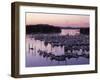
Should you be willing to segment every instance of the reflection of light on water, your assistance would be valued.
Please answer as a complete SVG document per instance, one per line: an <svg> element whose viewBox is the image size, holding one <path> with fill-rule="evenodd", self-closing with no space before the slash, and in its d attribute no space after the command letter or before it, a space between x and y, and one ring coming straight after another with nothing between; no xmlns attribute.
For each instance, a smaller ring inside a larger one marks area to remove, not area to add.
<svg viewBox="0 0 100 80"><path fill-rule="evenodd" d="M52 47L50 43L49 42L47 46L45 46L45 51L48 53L52 52Z"/></svg>
<svg viewBox="0 0 100 80"><path fill-rule="evenodd" d="M56 46L58 47L55 46L52 50L53 54L57 55L61 55L64 54L64 46L60 47L62 46Z"/></svg>
<svg viewBox="0 0 100 80"><path fill-rule="evenodd" d="M26 38L26 50L28 53L29 48L34 48L32 49L36 50L36 54L38 54L37 50L38 51L39 50L46 51L48 53L52 52L53 54L58 55L64 54L64 46L60 47L62 46L54 47L52 47L52 46L49 42L47 46L44 45L44 41L36 40L34 38L30 39L32 38Z"/></svg>
<svg viewBox="0 0 100 80"><path fill-rule="evenodd" d="M79 29L62 29L61 31L61 35L76 35L80 34L80 33Z"/></svg>
<svg viewBox="0 0 100 80"><path fill-rule="evenodd" d="M89 64L89 59L82 57L76 58L78 59L74 58L69 58L71 59L66 58L66 60L60 62L59 60L59 64L57 60L53 60L52 62L51 58L53 57L45 57L45 55L43 56L44 55L39 55L41 54L37 51L41 50L47 52L48 54L52 53L50 54L54 54L54 56L66 55L65 54L65 47L63 46L52 46L52 44L51 43L45 44L45 41L40 40L36 40L28 35L26 35L26 44L25 42L26 46L26 67L30 67L41 66L46 66L61 65L68 65L83 64ZM75 50L77 51L73 50L72 53L78 53L78 55L81 55L82 51L81 49L79 50ZM74 30L76 31L74 34L78 33L78 30ZM72 33L68 30L67 29L67 33L69 31L71 35ZM85 53L89 54L88 50L87 52L86 50ZM69 51L70 53L72 52L70 51ZM73 30L72 32L74 32ZM56 35L58 35L57 33ZM63 35L65 35L64 33ZM66 52L68 52L67 50ZM66 62L67 60L67 64ZM65 31L66 33L66 30ZM61 57L60 58L61 60Z"/></svg>

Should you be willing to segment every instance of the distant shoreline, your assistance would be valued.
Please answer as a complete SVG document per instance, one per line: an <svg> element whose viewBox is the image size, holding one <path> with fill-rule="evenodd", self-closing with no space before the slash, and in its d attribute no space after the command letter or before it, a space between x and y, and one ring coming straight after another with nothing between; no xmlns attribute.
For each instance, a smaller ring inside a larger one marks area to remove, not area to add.
<svg viewBox="0 0 100 80"><path fill-rule="evenodd" d="M89 27L65 27L55 26L47 24L38 24L34 25L26 25L26 34L29 34L34 33L32 34L37 33L61 33L61 29L80 29L80 33L83 34L88 34L89 36Z"/></svg>

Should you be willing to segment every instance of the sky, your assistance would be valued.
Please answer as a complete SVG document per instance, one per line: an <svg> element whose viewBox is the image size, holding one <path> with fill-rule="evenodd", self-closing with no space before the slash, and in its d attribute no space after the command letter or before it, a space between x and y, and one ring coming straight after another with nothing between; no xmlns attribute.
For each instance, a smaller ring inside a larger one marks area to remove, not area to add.
<svg viewBox="0 0 100 80"><path fill-rule="evenodd" d="M72 14L74 15L66 14L56 14L42 13L26 13L25 17L26 19L26 25L30 25L43 24L47 24L56 26L65 27L89 27L89 23L90 19L89 21L89 15L78 15Z"/></svg>

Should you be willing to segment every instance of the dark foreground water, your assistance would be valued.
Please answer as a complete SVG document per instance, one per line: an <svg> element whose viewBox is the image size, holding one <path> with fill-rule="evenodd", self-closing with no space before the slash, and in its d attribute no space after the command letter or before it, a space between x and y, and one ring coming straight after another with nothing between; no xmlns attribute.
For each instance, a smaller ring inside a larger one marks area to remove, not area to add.
<svg viewBox="0 0 100 80"><path fill-rule="evenodd" d="M89 41L87 36L82 36L82 38L81 40L81 36L70 36L72 37L68 36L61 36L55 35L57 36L41 35L26 35L26 67L48 66L52 66L65 65L74 65L89 64Z"/></svg>

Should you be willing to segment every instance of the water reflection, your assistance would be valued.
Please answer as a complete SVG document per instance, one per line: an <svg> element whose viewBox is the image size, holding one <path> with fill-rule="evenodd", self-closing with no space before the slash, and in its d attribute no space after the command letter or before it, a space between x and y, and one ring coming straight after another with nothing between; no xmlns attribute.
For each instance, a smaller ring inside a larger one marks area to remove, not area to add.
<svg viewBox="0 0 100 80"><path fill-rule="evenodd" d="M58 36L57 34L53 35L49 35L49 36L46 34L37 34L35 35L26 35L26 67L44 66L48 66L63 65L72 65L85 64L89 64L89 37L85 35L86 36L81 35L83 36L67 36L69 35L65 36Z"/></svg>
<svg viewBox="0 0 100 80"><path fill-rule="evenodd" d="M65 30L67 29L62 29L61 31L61 35L79 35L80 34L80 30L78 29L71 29Z"/></svg>

